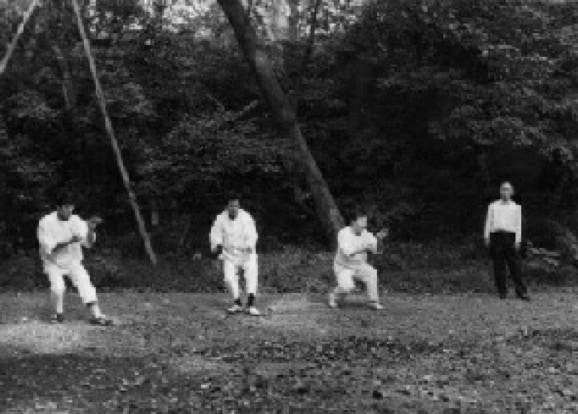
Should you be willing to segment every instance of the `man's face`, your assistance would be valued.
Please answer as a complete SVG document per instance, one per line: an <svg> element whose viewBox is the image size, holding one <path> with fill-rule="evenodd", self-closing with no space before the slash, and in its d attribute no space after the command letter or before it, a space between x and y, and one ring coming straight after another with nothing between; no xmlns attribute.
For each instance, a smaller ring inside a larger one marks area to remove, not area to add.
<svg viewBox="0 0 578 414"><path fill-rule="evenodd" d="M63 221L68 221L73 213L75 206L73 205L63 205L57 207L57 214L59 219Z"/></svg>
<svg viewBox="0 0 578 414"><path fill-rule="evenodd" d="M238 215L240 207L240 203L239 200L230 200L227 206L227 208L228 214L230 219L235 219Z"/></svg>
<svg viewBox="0 0 578 414"><path fill-rule="evenodd" d="M354 221L352 223L352 227L356 235L361 235L363 231L367 228L367 217L365 216L361 216L363 217L359 217Z"/></svg>
<svg viewBox="0 0 578 414"><path fill-rule="evenodd" d="M504 201L510 201L513 194L513 189L511 185L507 183L504 183L500 188L500 193L501 199Z"/></svg>

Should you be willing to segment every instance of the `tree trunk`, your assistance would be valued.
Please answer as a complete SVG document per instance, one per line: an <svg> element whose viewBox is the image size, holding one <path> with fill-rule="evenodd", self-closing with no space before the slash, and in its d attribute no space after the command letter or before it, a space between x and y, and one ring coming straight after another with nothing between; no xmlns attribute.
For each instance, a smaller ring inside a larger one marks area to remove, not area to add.
<svg viewBox="0 0 578 414"><path fill-rule="evenodd" d="M23 33L25 28L35 9L38 5L38 0L33 0L28 9L24 14L22 21L19 24L16 33L13 37L11 41L8 45L4 56L0 62L0 76L3 75L10 60L18 44L19 40Z"/></svg>
<svg viewBox="0 0 578 414"><path fill-rule="evenodd" d="M55 40L51 46L52 50L55 55L56 59L59 69L62 81L63 94L67 111L72 112L76 106L76 95L75 91L68 61L62 50L59 46Z"/></svg>
<svg viewBox="0 0 578 414"><path fill-rule="evenodd" d="M75 125L74 119L76 107L76 91L74 85L69 63L67 57L59 45L57 40L51 41L51 48L54 54L61 78L63 96L65 103L66 115L64 120L68 138L72 144L77 168L83 169L83 154L85 153L84 142L84 138L79 134Z"/></svg>
<svg viewBox="0 0 578 414"><path fill-rule="evenodd" d="M343 220L336 203L311 152L298 124L292 106L281 88L267 55L259 48L256 33L250 22L250 18L246 15L240 0L218 0L235 32L236 37L245 57L255 74L259 85L284 134L291 138L297 145L300 151L300 159L306 176L307 182L314 200L317 215L323 226L326 236L333 246L336 241L336 234L343 225Z"/></svg>
<svg viewBox="0 0 578 414"><path fill-rule="evenodd" d="M83 21L79 5L77 0L72 0L73 7L76 17L79 32L81 36L85 53L89 63L90 70L93 80L98 104L105 123L105 129L109 137L119 171L128 196L129 202L133 210L138 227L139 232L150 260L153 265L157 265L157 258L152 246L140 208L136 198L136 195L132 187L129 175L124 163L121 152L107 108L104 93L98 75L95 62L92 54L90 44Z"/></svg>
<svg viewBox="0 0 578 414"><path fill-rule="evenodd" d="M299 38L299 25L300 21L299 4L299 0L288 0L287 4L290 10L288 21L288 25L287 40L294 43L298 42Z"/></svg>

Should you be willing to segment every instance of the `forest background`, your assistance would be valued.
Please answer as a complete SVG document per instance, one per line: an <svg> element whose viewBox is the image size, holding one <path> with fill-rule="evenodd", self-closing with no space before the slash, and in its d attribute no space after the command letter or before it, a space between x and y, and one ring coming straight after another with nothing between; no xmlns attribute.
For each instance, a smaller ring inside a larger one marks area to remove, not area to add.
<svg viewBox="0 0 578 414"><path fill-rule="evenodd" d="M578 3L570 1L391 0L386 2L354 0L213 1L209 0L93 0L80 3L116 134L160 263L155 269L148 263L97 103L92 80L70 1L46 0L33 15L0 84L0 288L32 289L46 285L36 255L35 229L39 218L51 210L54 193L61 187L73 188L79 196L78 214L104 216L97 249L86 260L98 287L196 291L211 291L221 288L217 271L209 260L191 260L196 253L205 254L211 220L224 207L226 194L233 189L243 193L243 206L255 216L259 228L263 286L271 291L324 291L331 282L331 234L338 219L320 205L334 202L342 213L355 205L364 205L372 215L371 229L389 226L392 234L384 255L374 258L386 289L430 291L492 290L481 235L487 203L496 198L500 181L511 180L524 210L524 235L535 246L525 269L532 284L572 284L578 258L577 169L578 85ZM256 34L259 56L265 57L284 100L274 101L252 66L230 16L239 3ZM8 44L30 2L26 1L0 2L0 44ZM325 180L320 184L311 178L316 167ZM295 117L278 118L287 107ZM296 130L308 145L300 147Z"/></svg>

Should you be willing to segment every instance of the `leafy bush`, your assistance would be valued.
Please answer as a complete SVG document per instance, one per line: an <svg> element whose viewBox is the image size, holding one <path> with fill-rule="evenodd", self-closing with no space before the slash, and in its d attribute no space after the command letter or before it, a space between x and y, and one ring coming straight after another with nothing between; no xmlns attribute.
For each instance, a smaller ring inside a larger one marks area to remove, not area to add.
<svg viewBox="0 0 578 414"><path fill-rule="evenodd" d="M372 261L379 271L379 287L385 291L429 294L479 292L494 293L494 288L489 257L482 248L473 244L450 246L443 244L403 244L389 244L383 255L375 257ZM213 293L226 291L220 262L207 259L195 260L190 256L167 254L160 257L159 266L153 267L142 259L121 257L118 252L95 251L87 253L85 264L97 289L101 291L130 290L160 292L184 292ZM296 247L287 246L279 252L259 254L259 284L262 293L293 293L324 294L336 284L333 269L333 253L312 251ZM42 272L38 256L34 253L29 255L18 255L4 261L0 274L0 290L28 291L48 288L48 281ZM543 290L550 286L568 285L573 286L578 282L569 266L563 265L556 268L538 266L531 260L524 263L525 278L533 290ZM245 283L241 277L240 283L243 288Z"/></svg>
<svg viewBox="0 0 578 414"><path fill-rule="evenodd" d="M440 239L452 244L480 231L487 203L495 194L498 180L513 180L524 205L530 238L538 240L541 233L536 221L571 214L578 200L575 133L577 126L578 55L576 48L576 3L455 0L416 2L396 0L370 3L362 8L326 9L309 61L303 63L306 36L289 43L270 42L267 46L282 86L296 100L299 123L339 206L363 204L370 210L375 226L390 225L395 240L428 243ZM256 216L264 242L263 251L274 251L284 244L314 245L320 238L310 193L292 159L294 149L276 133L249 68L245 64L217 4L206 14L186 22L181 33L162 28L173 27L128 2L125 7L102 6L91 30L100 35L115 34L109 45L95 44L94 53L120 147L146 217L160 215L160 223L152 232L162 254L180 247L190 252L204 245L211 220L222 207L221 196L231 187L246 193L245 206ZM49 209L51 191L65 185L80 191L82 215L96 211L107 217L106 232L118 241L124 256L140 257L141 248L134 231L132 214L94 96L94 88L68 2L34 16L34 30L27 30L1 83L0 127L0 251L9 255L33 246L36 220ZM0 5L0 44L6 44L21 16L12 2ZM421 262L421 253L393 252L390 267L401 267L406 253ZM54 59L54 46L61 49L64 59ZM476 248L471 248L467 257L477 257ZM435 267L450 261L439 257ZM307 23L298 30L308 32Z"/></svg>
<svg viewBox="0 0 578 414"><path fill-rule="evenodd" d="M36 256L19 254L20 255L13 255L9 260L3 261L2 271L0 273L0 290L6 290L29 291L48 286L48 282L42 271L39 261Z"/></svg>

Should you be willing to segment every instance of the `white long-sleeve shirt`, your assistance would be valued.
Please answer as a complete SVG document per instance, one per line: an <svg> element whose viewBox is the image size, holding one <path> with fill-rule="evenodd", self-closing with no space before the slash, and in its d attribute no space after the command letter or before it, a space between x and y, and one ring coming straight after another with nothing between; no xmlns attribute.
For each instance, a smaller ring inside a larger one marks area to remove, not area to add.
<svg viewBox="0 0 578 414"><path fill-rule="evenodd" d="M254 220L250 214L244 210L240 209L236 218L231 220L227 211L225 211L217 216L211 229L210 236L210 241L212 250L219 245L223 245L223 257L237 263L249 258L243 251L244 249L251 248L254 256L256 253L256 247L258 236Z"/></svg>
<svg viewBox="0 0 578 414"><path fill-rule="evenodd" d="M51 263L66 269L73 265L81 263L83 259L82 247L92 247L88 239L88 226L86 222L76 215L72 215L67 221L58 219L57 211L45 216L40 220L37 233L39 243L40 257L44 263ZM53 250L57 244L70 241L75 236L79 237L82 241L71 244L56 251Z"/></svg>
<svg viewBox="0 0 578 414"><path fill-rule="evenodd" d="M348 226L340 230L338 234L338 247L335 259L335 264L341 266L354 269L359 267L367 263L367 252L355 253L362 249L368 249L374 251L377 247L377 238L371 233L365 230L359 235L355 234L352 228Z"/></svg>
<svg viewBox="0 0 578 414"><path fill-rule="evenodd" d="M521 206L517 204L513 201L505 202L501 200L497 200L489 205L484 232L484 236L487 240L492 232L508 232L515 233L515 239L516 243L520 243L522 238L522 215Z"/></svg>

